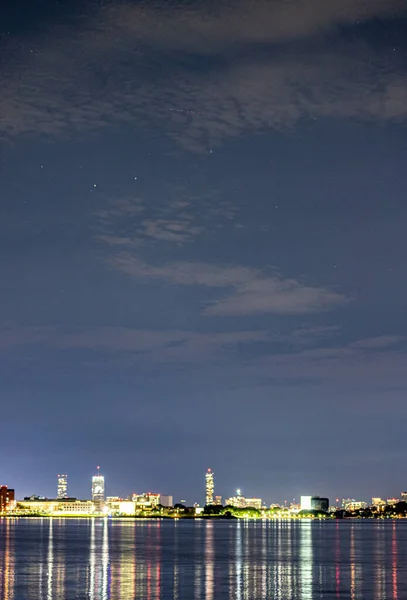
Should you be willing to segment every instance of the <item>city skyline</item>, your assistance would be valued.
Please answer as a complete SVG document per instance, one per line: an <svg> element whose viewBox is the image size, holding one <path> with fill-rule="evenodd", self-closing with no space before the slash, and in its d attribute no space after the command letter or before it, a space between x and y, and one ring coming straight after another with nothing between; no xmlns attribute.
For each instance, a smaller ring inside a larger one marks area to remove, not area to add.
<svg viewBox="0 0 407 600"><path fill-rule="evenodd" d="M215 495L215 481L213 469L209 468L205 471L205 477L202 492L206 502L201 503L197 498L187 501L181 500L181 496L176 495L176 490L170 490L171 494L159 492L130 492L129 486L125 493L118 494L116 489L106 490L105 483L105 476L100 473L100 466L96 466L96 473L90 477L90 494L68 494L67 489L68 474L58 475L57 484L57 495L51 495L41 492L19 494L18 489L15 495L17 499L33 497L49 499L59 499L76 498L80 500L91 500L97 503L102 503L109 499L126 500L134 500L147 495L154 499L153 504L158 502L157 498L162 496L166 505L175 498L174 504L183 503L189 506L226 505L232 502L238 507L250 506L257 508L276 505L287 506L303 503L303 499L321 499L321 495L327 491L311 491L307 496L302 489L296 497L286 498L280 498L265 496L255 496L240 488L235 489L235 496L231 494L232 490L224 491L224 495ZM359 506L386 503L391 504L397 501L407 501L407 492L399 491L391 495L381 492L376 488L374 493L367 497L352 495L337 494L329 497L333 499L331 505L337 507L351 505ZM16 490L12 489L13 495ZM162 489L159 485L157 489Z"/></svg>
<svg viewBox="0 0 407 600"><path fill-rule="evenodd" d="M404 424L407 419L406 231L407 3L403 0L217 0L96 1L5 0L0 24L1 90L0 230L2 285L0 322L1 478L26 495L39 490L55 496L55 473L69 474L69 495L89 496L89 465L102 465L107 487L124 496L130 483L140 490L175 490L178 498L202 502L202 475L210 464L216 474L216 490L226 498L238 488L252 498L292 499L303 494L368 498L372 495L393 496L399 488L407 461Z"/></svg>

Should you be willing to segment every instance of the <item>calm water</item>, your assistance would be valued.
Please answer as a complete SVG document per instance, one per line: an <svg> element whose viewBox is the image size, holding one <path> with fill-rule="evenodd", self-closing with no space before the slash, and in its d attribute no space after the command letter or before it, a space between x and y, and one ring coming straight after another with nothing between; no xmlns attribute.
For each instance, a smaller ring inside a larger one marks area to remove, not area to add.
<svg viewBox="0 0 407 600"><path fill-rule="evenodd" d="M86 520L0 520L0 600L138 599L239 600L271 599L277 600L330 598L334 599L407 600L407 523L399 522L234 522L195 521L191 522Z"/></svg>

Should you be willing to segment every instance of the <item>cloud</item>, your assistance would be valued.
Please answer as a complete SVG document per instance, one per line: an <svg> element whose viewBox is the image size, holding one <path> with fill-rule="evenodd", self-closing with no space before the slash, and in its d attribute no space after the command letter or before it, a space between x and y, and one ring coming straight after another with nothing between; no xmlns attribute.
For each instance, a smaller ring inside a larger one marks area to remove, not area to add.
<svg viewBox="0 0 407 600"><path fill-rule="evenodd" d="M109 366L115 368L114 373L134 373L141 368L145 376L151 375L156 379L176 376L179 383L192 377L189 383L213 386L218 389L237 386L264 387L288 385L335 386L335 391L348 389L399 390L407 389L407 353L398 349L377 346L375 352L361 344L329 346L333 341L328 332L324 345L303 349L304 340L297 340L295 329L290 337L276 332L248 330L208 333L178 330L158 331L106 326L68 330L58 327L27 327L7 326L0 330L0 349L8 366L12 360L24 360L28 368L31 363L33 376L44 367L48 375L61 368L61 373L67 373L72 365L70 361L74 355L75 372L81 367L88 369L99 378ZM310 327L309 340L313 346L314 331ZM290 351L281 352L290 339ZM78 350L89 351L78 355ZM394 336L380 336L387 339Z"/></svg>
<svg viewBox="0 0 407 600"><path fill-rule="evenodd" d="M310 285L296 279L285 279L278 275L269 275L259 270L247 267L212 265L204 263L183 262L173 263L162 266L153 266L135 258L130 253L121 253L111 259L112 266L132 276L145 280L160 280L169 284L225 289L230 291L225 297L209 302L203 310L204 314L212 316L237 316L272 313L279 314L302 314L323 311L330 308L347 305L348 300L344 295L324 288Z"/></svg>
<svg viewBox="0 0 407 600"><path fill-rule="evenodd" d="M247 377L260 377L266 373L272 378L278 374L280 377L289 379L295 377L302 378L318 385L328 383L336 388L345 387L383 389L389 389L397 387L407 388L407 353L384 348L382 352L369 352L369 348L354 346L323 347L284 354L275 353L252 361L250 365L246 365Z"/></svg>
<svg viewBox="0 0 407 600"><path fill-rule="evenodd" d="M382 18L393 17L406 9L404 0L319 0L253 0L249 2L242 0L228 2L221 0L215 5L206 5L202 3L181 4L177 6L160 3L153 5L147 2L134 6L126 4L107 6L105 10L104 21L120 34L143 39L154 45L170 50L210 53L226 52L229 46L273 43L306 37L329 30L333 27L362 22L374 18Z"/></svg>
<svg viewBox="0 0 407 600"><path fill-rule="evenodd" d="M268 332L253 330L205 333L186 330L146 330L127 327L104 326L89 328L79 328L67 330L61 327L43 326L7 326L0 329L0 351L8 351L23 349L29 350L39 346L61 351L79 349L108 353L117 357L119 362L125 363L124 355L132 356L130 363L143 359L151 362L151 364L163 362L194 363L205 359L207 364L218 359L222 352L239 344L245 344L274 339Z"/></svg>
<svg viewBox="0 0 407 600"><path fill-rule="evenodd" d="M184 187L168 186L164 197L155 197L153 202L150 198L133 197L120 198L113 201L105 197L105 208L97 210L94 214L96 220L94 228L96 238L113 246L122 246L127 249L160 242L168 243L181 246L194 240L205 232L207 234L213 230L213 220L218 228L222 228L227 221L234 219L236 211L228 201L221 199L215 191L209 188L199 196Z"/></svg>
<svg viewBox="0 0 407 600"><path fill-rule="evenodd" d="M75 31L74 40L70 28L56 27L41 39L29 39L3 69L5 84L2 89L2 135L40 132L62 135L131 123L147 132L155 125L186 149L205 151L223 140L250 131L291 127L302 119L356 117L365 119L388 120L405 119L407 112L407 84L402 61L397 52L373 49L360 36L357 42L338 38L320 39L318 49L306 40L299 45L295 41L339 25L356 23L372 18L391 17L406 8L404 0L343 0L339 1L313 0L274 1L222 4L208 12L201 3L175 6L145 3L102 6L96 17Z"/></svg>
<svg viewBox="0 0 407 600"><path fill-rule="evenodd" d="M351 347L356 348L371 350L382 349L390 347L395 345L405 340L406 338L402 336L394 335L385 335L376 337L359 340L351 344Z"/></svg>

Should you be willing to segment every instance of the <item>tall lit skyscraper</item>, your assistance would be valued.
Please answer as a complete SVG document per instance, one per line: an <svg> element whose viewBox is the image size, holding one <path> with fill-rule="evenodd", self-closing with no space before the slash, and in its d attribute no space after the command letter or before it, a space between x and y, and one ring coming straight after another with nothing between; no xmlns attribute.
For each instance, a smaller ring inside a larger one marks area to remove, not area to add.
<svg viewBox="0 0 407 600"><path fill-rule="evenodd" d="M58 474L57 493L57 498L59 499L63 499L68 497L67 479L67 475L65 474Z"/></svg>
<svg viewBox="0 0 407 600"><path fill-rule="evenodd" d="M205 499L205 504L208 505L212 505L214 501L214 475L210 468L209 468L206 473L205 478L205 492L206 490Z"/></svg>
<svg viewBox="0 0 407 600"><path fill-rule="evenodd" d="M102 502L104 501L105 493L105 485L104 476L100 474L100 468L98 465L96 474L92 478L92 500Z"/></svg>

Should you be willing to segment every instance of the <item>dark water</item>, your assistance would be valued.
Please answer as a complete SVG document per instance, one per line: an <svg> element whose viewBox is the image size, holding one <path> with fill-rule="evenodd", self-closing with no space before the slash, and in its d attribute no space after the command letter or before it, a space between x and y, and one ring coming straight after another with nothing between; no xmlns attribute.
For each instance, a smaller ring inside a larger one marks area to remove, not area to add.
<svg viewBox="0 0 407 600"><path fill-rule="evenodd" d="M303 522L151 521L125 521L72 519L0 520L0 600L7 600L134 599L249 600L264 599L285 600L330 598L334 599L407 600L407 522Z"/></svg>

